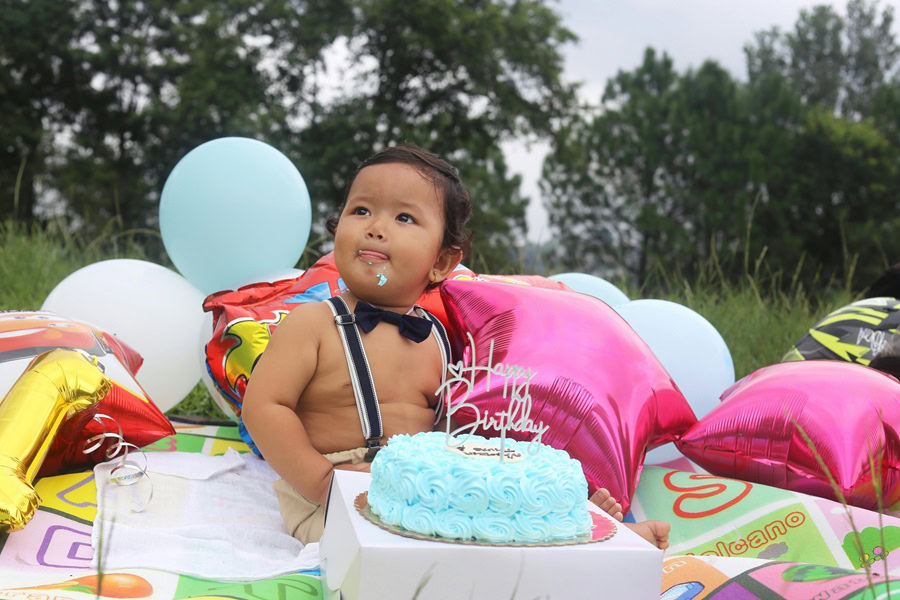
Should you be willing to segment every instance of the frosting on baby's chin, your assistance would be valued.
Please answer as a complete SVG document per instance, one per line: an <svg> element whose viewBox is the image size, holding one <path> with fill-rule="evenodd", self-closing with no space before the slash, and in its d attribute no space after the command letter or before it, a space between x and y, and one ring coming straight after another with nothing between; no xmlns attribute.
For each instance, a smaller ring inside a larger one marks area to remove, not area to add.
<svg viewBox="0 0 900 600"><path fill-rule="evenodd" d="M376 456L371 467L372 482L368 494L368 502L373 513L386 523L423 534L500 543L513 542L542 542L569 539L588 533L591 527L591 518L586 507L587 485L580 463L570 458L566 452L543 446L539 452L529 455L527 442L505 440L505 450L519 453L522 459L501 461L485 456L467 456L446 447L446 433L425 432L413 435L394 435ZM465 444L479 447L499 446L499 441L472 435Z"/></svg>

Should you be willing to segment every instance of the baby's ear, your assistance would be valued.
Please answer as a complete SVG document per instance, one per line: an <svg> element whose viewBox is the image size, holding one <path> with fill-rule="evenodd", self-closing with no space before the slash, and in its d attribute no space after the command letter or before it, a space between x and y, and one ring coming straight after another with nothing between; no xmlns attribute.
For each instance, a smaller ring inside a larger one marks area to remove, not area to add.
<svg viewBox="0 0 900 600"><path fill-rule="evenodd" d="M442 250L434 265L429 273L429 279L431 283L438 283L446 279L453 270L459 265L462 260L463 255L462 251L456 248L447 248Z"/></svg>

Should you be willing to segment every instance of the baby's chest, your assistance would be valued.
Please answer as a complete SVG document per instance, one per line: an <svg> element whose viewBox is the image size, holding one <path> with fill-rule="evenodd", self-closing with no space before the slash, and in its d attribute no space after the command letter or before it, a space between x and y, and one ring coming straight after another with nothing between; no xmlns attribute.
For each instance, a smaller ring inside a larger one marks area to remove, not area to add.
<svg viewBox="0 0 900 600"><path fill-rule="evenodd" d="M442 371L442 359L435 339L431 336L422 342L416 343L400 336L396 328L381 325L368 333L361 335L368 364L380 402L410 402L413 396L425 396L430 399L440 386ZM335 336L323 350L333 357L334 372L340 379L342 387L353 393L344 350L339 337Z"/></svg>
<svg viewBox="0 0 900 600"><path fill-rule="evenodd" d="M379 396L387 400L393 393L416 392L430 396L440 387L442 363L436 340L431 336L421 342L417 343L400 336L396 328L381 326L365 335L363 341Z"/></svg>

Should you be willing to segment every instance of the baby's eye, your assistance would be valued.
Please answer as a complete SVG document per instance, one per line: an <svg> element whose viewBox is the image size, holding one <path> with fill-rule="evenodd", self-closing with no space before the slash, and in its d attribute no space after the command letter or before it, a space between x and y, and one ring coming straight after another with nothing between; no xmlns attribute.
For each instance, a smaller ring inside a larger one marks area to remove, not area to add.
<svg viewBox="0 0 900 600"><path fill-rule="evenodd" d="M416 222L414 218L410 215L406 213L401 213L401 214L397 216L397 220L400 220L401 222L408 223L414 223Z"/></svg>
<svg viewBox="0 0 900 600"><path fill-rule="evenodd" d="M364 216L370 214L368 209L364 207L357 207L353 209L352 214L356 215L360 215Z"/></svg>

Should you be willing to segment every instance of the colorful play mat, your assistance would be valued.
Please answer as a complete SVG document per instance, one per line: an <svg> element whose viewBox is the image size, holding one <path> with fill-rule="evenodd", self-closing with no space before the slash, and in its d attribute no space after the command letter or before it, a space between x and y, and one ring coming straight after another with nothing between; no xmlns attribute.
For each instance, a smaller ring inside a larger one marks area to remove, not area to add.
<svg viewBox="0 0 900 600"><path fill-rule="evenodd" d="M900 546L900 519L875 513L859 509L850 509L865 551L855 551L847 510L837 503L789 491L707 475L685 459L670 465L679 468L644 467L634 506L633 517L669 520L672 524L671 547L664 562L661 600L759 600L824 598L855 600L889 598L891 586L900 597L900 579L886 581L885 571L900 575L900 562L893 568L889 555ZM91 530L97 499L92 470L82 472L42 478L36 486L44 502L35 517L22 531L0 535L0 598L39 600L83 600L89 598L152 598L160 600L198 598L258 599L263 598L306 599L323 598L320 571L308 571L250 583L224 583L147 569L131 569L103 573L102 581L92 566ZM248 452L235 427L176 425L176 434L146 447L146 451L179 451L218 456L230 449ZM870 565L869 577L860 567Z"/></svg>
<svg viewBox="0 0 900 600"><path fill-rule="evenodd" d="M96 571L92 569L91 527L96 514L97 494L93 471L82 472L43 478L35 486L43 501L36 515L23 530L8 534L0 534L0 598L39 600L83 600L89 598L152 598L156 600L207 599L308 599L323 598L319 571L304 572L251 583L223 583L153 570L131 569L104 573L101 584ZM223 455L229 447L245 453L250 449L240 440L236 427L220 427L176 425L176 434L162 439L147 447L145 451L172 451L200 453L212 456Z"/></svg>

